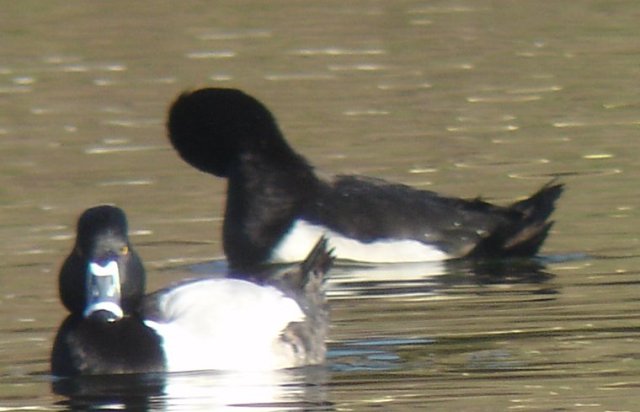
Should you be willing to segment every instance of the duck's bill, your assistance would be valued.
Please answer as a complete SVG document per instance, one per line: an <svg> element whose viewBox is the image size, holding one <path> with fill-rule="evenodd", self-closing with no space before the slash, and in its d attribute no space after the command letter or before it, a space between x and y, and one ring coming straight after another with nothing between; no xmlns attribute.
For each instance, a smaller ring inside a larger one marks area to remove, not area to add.
<svg viewBox="0 0 640 412"><path fill-rule="evenodd" d="M121 319L124 315L121 305L120 280L120 275L117 262L114 259L102 264L95 262L90 262L88 266L86 275L87 297L87 303L83 314L85 318L99 315L101 319L109 321L115 321Z"/></svg>

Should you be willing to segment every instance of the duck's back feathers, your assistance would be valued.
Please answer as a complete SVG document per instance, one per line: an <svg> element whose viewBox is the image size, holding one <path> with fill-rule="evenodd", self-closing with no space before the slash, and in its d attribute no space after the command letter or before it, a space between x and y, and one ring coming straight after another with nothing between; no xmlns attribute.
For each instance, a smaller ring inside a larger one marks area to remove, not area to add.
<svg viewBox="0 0 640 412"><path fill-rule="evenodd" d="M554 203L564 189L562 184L549 183L531 197L506 207L494 205L479 199L469 200L443 196L431 191L417 190L406 185L390 183L383 180L353 176L339 176L302 215L310 223L322 223L331 230L366 243L373 243L383 240L412 240L427 245L433 245L446 253L449 258L465 257L531 256L537 252L551 226L547 219L554 209Z"/></svg>

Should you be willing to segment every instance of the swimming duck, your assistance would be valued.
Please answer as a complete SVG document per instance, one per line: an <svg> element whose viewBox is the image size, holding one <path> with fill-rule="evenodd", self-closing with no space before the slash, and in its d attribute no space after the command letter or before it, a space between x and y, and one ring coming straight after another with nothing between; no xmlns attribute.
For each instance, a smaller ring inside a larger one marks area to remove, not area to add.
<svg viewBox="0 0 640 412"><path fill-rule="evenodd" d="M223 233L224 251L232 267L244 268L265 262L300 261L319 236L328 236L337 258L365 262L409 262L432 261L460 258L494 258L532 256L538 252L553 223L548 220L563 189L563 184L550 182L530 197L507 206L493 205L478 198L469 200L445 196L405 185L368 177L344 175L327 180L318 177L308 162L291 148L284 138L272 113L257 99L237 89L223 88L206 88L182 93L169 108L167 127L170 141L182 159L199 170L227 179L228 183Z"/></svg>
<svg viewBox="0 0 640 412"><path fill-rule="evenodd" d="M52 373L57 376L92 375L203 370L272 370L320 363L324 361L328 314L323 278L333 261L324 239L319 240L303 263L292 268L275 272L234 273L232 277L195 279L182 282L145 296L145 271L141 259L128 240L126 214L117 207L104 205L87 209L78 220L75 245L62 266L59 276L59 291L62 302L71 313L61 326L56 337L51 358Z"/></svg>

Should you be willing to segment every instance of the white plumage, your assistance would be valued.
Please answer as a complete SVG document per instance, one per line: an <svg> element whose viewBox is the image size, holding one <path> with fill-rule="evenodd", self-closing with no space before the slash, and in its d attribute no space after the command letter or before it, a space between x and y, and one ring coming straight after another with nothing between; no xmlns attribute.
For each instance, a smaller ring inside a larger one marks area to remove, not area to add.
<svg viewBox="0 0 640 412"><path fill-rule="evenodd" d="M297 302L272 286L264 286L238 279L208 279L191 282L169 290L160 296L157 309L163 314L162 319L144 320L147 325L155 330L163 339L163 347L167 361L167 370L171 372L210 369L256 370L286 368L294 365L293 356L286 345L282 345L279 339L285 328L292 322L304 321L305 315Z"/></svg>
<svg viewBox="0 0 640 412"><path fill-rule="evenodd" d="M321 236L328 238L330 246L334 249L335 256L339 259L377 263L416 262L441 261L451 257L435 247L414 240L400 239L388 239L370 242L364 242L345 236L321 226L312 224L304 220L297 220L282 240L278 243L271 256L273 262L287 262L303 260L309 251Z"/></svg>

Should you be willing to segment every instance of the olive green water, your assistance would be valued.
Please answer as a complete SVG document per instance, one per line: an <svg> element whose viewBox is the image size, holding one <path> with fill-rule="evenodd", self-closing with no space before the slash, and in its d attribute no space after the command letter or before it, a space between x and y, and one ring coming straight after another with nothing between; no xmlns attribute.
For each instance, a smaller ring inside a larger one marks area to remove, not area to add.
<svg viewBox="0 0 640 412"><path fill-rule="evenodd" d="M129 2L0 0L0 410L122 409L149 410L421 410L638 411L640 376L639 337L639 156L640 5L633 1L419 1ZM166 106L183 89L210 85L238 87L258 97L273 110L292 145L323 172L367 174L451 194L506 203L530 193L555 176L568 185L555 216L557 222L543 250L548 276L533 276L526 269L512 268L506 281L494 282L469 269L422 265L370 268L335 268L331 284L332 324L328 366L256 376L214 374L144 377L134 381L90 382L66 395L54 392L48 370L49 350L59 322L67 315L57 299L56 272L72 244L75 219L87 206L113 202L128 211L133 240L148 266L150 290L192 274L188 266L214 260L222 265L220 234L225 183L197 172L178 159L164 136Z"/></svg>

